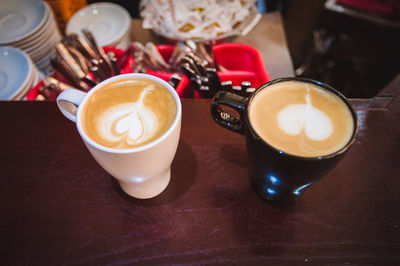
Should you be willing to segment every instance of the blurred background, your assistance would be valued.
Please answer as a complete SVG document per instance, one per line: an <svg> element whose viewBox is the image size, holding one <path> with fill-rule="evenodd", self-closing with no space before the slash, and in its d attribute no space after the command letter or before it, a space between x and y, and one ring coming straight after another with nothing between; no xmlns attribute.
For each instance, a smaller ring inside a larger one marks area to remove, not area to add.
<svg viewBox="0 0 400 266"><path fill-rule="evenodd" d="M276 12L281 12L284 23L287 42L297 76L312 78L326 82L339 90L348 97L357 98L368 98L374 96L400 72L400 1L396 0L294 0L260 0L256 2L261 13ZM139 0L133 1L114 0L110 1L124 6L130 13L132 17L139 18ZM88 4L101 1L87 0Z"/></svg>

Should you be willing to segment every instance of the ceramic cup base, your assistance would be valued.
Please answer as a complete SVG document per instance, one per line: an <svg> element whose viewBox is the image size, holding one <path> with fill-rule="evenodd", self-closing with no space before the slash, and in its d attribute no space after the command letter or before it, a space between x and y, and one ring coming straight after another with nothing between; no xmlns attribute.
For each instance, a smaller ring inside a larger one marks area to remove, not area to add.
<svg viewBox="0 0 400 266"><path fill-rule="evenodd" d="M265 199L272 202L289 203L293 203L297 201L302 195L304 191L286 189L277 187L268 183L253 182L253 186L256 191L259 195L260 196Z"/></svg>
<svg viewBox="0 0 400 266"><path fill-rule="evenodd" d="M171 175L170 167L166 172L161 174L157 176L153 176L146 181L142 182L133 182L131 183L119 181L120 185L123 191L129 195L135 198L142 199L147 199L152 198L158 195L163 192L169 183Z"/></svg>

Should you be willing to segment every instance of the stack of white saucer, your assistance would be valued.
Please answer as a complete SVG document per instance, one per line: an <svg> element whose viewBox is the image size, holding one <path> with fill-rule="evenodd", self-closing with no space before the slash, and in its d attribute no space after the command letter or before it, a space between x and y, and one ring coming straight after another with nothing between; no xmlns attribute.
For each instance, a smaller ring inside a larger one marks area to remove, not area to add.
<svg viewBox="0 0 400 266"><path fill-rule="evenodd" d="M52 9L47 3L41 0L11 0L13 1L0 0L1 11L0 12L0 46L13 46L27 53L39 70L46 71L50 69L50 58L54 55L55 51L54 47L61 39L61 35L56 23Z"/></svg>
<svg viewBox="0 0 400 266"><path fill-rule="evenodd" d="M85 28L92 32L99 46L113 46L118 48L125 49L129 46L130 42L131 17L126 9L114 3L95 3L87 6L77 11L68 21L66 27L66 34L76 33L82 36L82 29Z"/></svg>
<svg viewBox="0 0 400 266"><path fill-rule="evenodd" d="M0 100L22 100L32 87L33 87L43 78L43 74L40 73L35 64L34 65L29 56L24 52L16 48L4 46L5 47L0 47Z"/></svg>

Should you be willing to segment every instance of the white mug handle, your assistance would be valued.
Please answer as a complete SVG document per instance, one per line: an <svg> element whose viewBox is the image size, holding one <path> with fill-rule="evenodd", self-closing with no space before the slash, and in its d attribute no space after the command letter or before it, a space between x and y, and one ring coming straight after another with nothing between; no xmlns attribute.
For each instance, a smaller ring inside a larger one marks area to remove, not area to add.
<svg viewBox="0 0 400 266"><path fill-rule="evenodd" d="M71 121L76 122L76 114L77 108L80 104L87 94L87 93L74 89L68 89L64 91L57 97L57 103L58 107L64 116L71 120Z"/></svg>

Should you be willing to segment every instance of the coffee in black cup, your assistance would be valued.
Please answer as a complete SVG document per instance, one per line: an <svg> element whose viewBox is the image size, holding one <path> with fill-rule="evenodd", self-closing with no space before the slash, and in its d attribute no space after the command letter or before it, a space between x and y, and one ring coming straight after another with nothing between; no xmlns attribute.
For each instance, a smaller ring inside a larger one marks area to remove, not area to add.
<svg viewBox="0 0 400 266"><path fill-rule="evenodd" d="M295 78L282 78L264 84L249 98L244 98L228 92L220 92L215 96L211 105L211 112L214 119L217 123L226 128L246 136L246 143L248 154L256 172L254 183L256 189L262 197L271 200L290 200L298 198L307 187L328 173L336 164L354 141L358 127L358 123L356 114L344 96L329 86L314 80ZM231 107L239 111L240 117L232 117L220 108L221 104Z"/></svg>
<svg viewBox="0 0 400 266"><path fill-rule="evenodd" d="M249 121L253 129L262 140L275 148L280 150L288 154L305 157L313 157L329 155L341 149L350 141L354 128L354 124L352 114L346 103L336 95L314 84L297 81L287 81L272 84L252 97L248 111Z"/></svg>

